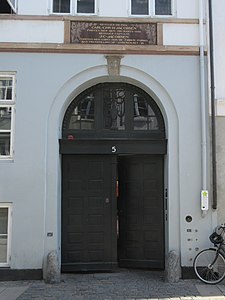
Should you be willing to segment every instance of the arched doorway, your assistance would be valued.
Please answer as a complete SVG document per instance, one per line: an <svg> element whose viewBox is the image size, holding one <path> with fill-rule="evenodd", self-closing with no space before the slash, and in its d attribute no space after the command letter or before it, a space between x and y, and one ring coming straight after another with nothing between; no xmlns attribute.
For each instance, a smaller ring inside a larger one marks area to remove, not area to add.
<svg viewBox="0 0 225 300"><path fill-rule="evenodd" d="M62 138L60 142L60 151L62 158L62 271L91 271L110 270L115 266L139 268L164 268L164 156L166 152L166 145L164 121L160 109L152 98L145 92L136 86L125 83L103 83L94 86L84 91L73 100L66 111L63 122Z"/></svg>

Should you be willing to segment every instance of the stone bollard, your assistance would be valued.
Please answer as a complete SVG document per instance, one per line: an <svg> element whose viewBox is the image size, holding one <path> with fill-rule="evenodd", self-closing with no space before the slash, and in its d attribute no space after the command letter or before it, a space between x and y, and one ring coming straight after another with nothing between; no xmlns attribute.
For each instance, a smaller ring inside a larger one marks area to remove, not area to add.
<svg viewBox="0 0 225 300"><path fill-rule="evenodd" d="M166 263L166 275L165 280L170 283L173 283L178 282L181 276L180 258L178 254L175 250L173 250L169 252Z"/></svg>
<svg viewBox="0 0 225 300"><path fill-rule="evenodd" d="M51 284L61 283L60 282L60 269L58 255L56 251L51 251L47 256L46 272L45 277L45 282Z"/></svg>

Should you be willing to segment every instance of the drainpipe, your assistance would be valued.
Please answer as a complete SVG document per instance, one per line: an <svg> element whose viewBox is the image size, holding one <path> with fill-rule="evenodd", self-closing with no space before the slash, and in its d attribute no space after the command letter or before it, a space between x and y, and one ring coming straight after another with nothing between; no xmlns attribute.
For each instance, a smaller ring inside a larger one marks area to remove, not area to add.
<svg viewBox="0 0 225 300"><path fill-rule="evenodd" d="M199 32L200 54L200 86L201 108L201 135L202 159L201 163L202 167L202 186L201 201L202 217L204 217L208 209L208 201L207 180L207 145L206 114L206 91L205 78L206 80L205 73L205 68L204 45L204 19L203 12L204 8L203 4L203 0L199 0ZM206 198L206 202L205 204L203 198Z"/></svg>
<svg viewBox="0 0 225 300"><path fill-rule="evenodd" d="M213 209L217 209L217 175L216 154L216 135L215 104L215 88L214 67L214 53L213 32L213 26L212 5L212 0L208 0L209 14L209 40L210 46L209 44L210 58L210 80L211 102L211 120L212 138L211 136L212 142L212 178L213 196L212 207Z"/></svg>

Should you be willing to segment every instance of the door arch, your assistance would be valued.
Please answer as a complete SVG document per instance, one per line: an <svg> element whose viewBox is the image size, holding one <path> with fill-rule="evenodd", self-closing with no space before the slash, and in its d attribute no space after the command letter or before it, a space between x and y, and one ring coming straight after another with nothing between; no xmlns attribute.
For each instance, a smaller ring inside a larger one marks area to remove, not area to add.
<svg viewBox="0 0 225 300"><path fill-rule="evenodd" d="M67 109L63 121L63 129L62 131L63 139L75 137L76 138L114 138L139 139L144 138L161 140L165 139L165 127L162 114L158 106L151 96L141 89L133 85L125 83L100 83L84 91L73 100Z"/></svg>
<svg viewBox="0 0 225 300"><path fill-rule="evenodd" d="M100 83L86 90L76 97L68 107L65 113L62 126L62 138L60 142L60 152L62 156L62 271L103 270L111 269L118 264L125 267L164 268L164 215L163 182L163 156L166 152L165 126L161 111L151 96L141 89L133 85L125 83ZM118 181L119 193L115 193Z"/></svg>

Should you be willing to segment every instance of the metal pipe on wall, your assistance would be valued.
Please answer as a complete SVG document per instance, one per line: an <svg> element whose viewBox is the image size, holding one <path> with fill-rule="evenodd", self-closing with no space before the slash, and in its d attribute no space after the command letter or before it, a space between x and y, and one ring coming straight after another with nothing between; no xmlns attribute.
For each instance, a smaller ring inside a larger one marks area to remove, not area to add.
<svg viewBox="0 0 225 300"><path fill-rule="evenodd" d="M201 160L202 178L201 189L202 187L201 194L201 204L202 218L206 215L208 208L208 199L207 178L207 132L206 123L207 125L206 116L206 76L205 67L204 44L205 44L204 37L204 15L203 13L204 9L203 0L199 0L199 36L200 58L200 94L201 116ZM206 197L206 202L205 200Z"/></svg>
<svg viewBox="0 0 225 300"><path fill-rule="evenodd" d="M212 180L213 196L212 207L213 209L217 209L217 174L216 153L216 130L215 109L215 88L214 67L214 51L213 30L213 17L212 4L212 0L208 0L209 16L209 38L210 70L210 80L211 102L211 126L212 134L211 138L212 150Z"/></svg>
<svg viewBox="0 0 225 300"><path fill-rule="evenodd" d="M201 132L202 154L202 190L206 190L207 188L207 151L206 147L207 143L206 124L206 87L205 83L206 81L205 72L205 68L204 47L204 38L203 7L203 0L199 0L199 29L200 51L200 82L201 104Z"/></svg>

